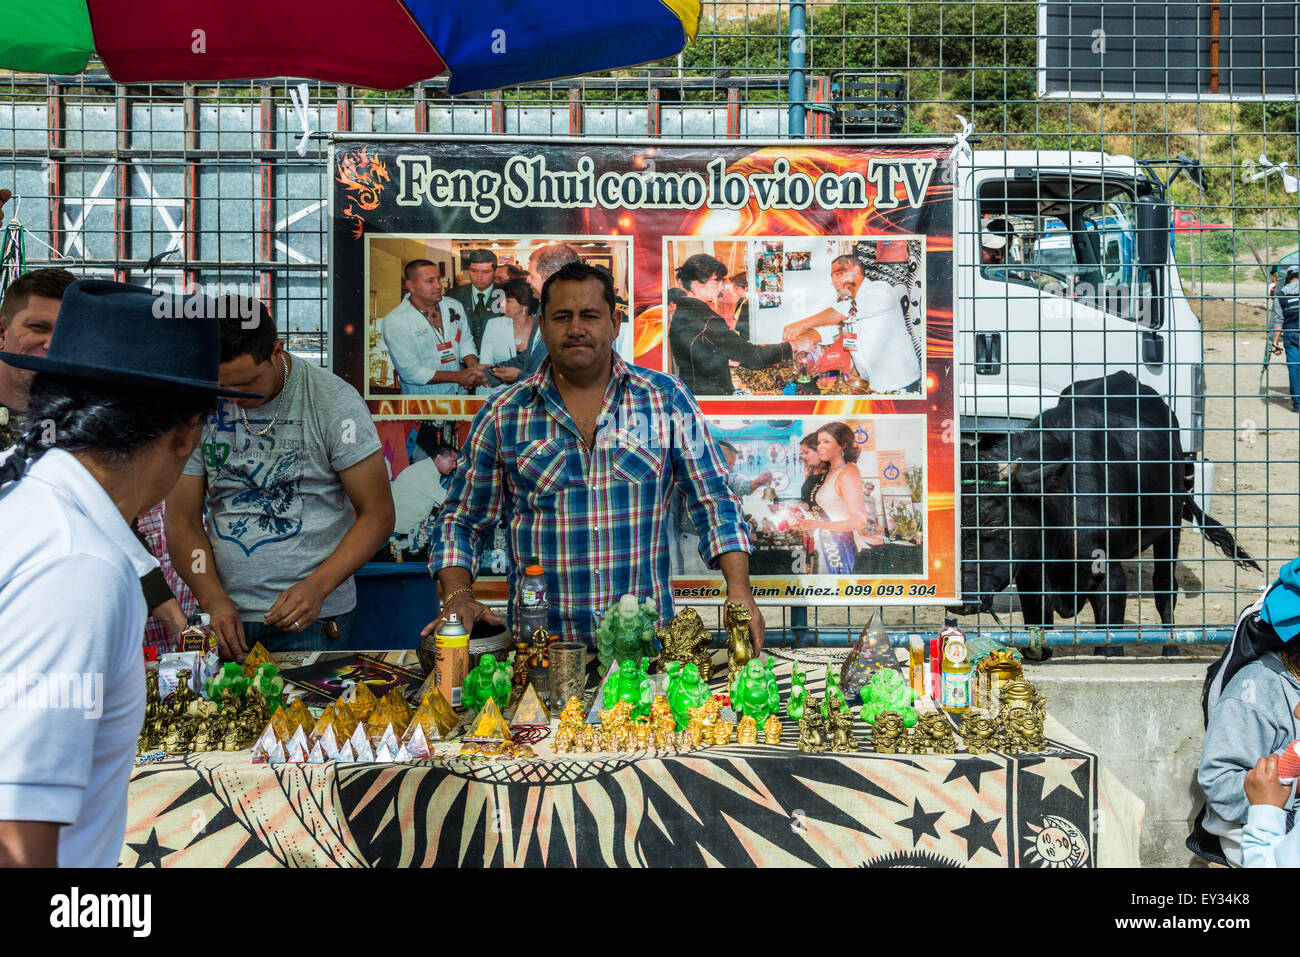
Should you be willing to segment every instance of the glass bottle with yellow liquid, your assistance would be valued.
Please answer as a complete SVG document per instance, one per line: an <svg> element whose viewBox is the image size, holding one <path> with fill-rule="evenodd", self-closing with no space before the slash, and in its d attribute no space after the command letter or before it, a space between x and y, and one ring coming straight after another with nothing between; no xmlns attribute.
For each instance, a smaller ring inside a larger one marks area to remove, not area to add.
<svg viewBox="0 0 1300 957"><path fill-rule="evenodd" d="M971 687L972 673L964 633L954 628L948 635L943 647L941 669L941 709L950 714L966 714L971 708Z"/></svg>

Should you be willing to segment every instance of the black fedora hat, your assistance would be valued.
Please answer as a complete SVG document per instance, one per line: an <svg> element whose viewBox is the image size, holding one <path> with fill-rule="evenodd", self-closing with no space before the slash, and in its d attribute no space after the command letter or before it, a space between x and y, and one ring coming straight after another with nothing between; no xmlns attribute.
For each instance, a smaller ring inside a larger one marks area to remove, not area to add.
<svg viewBox="0 0 1300 957"><path fill-rule="evenodd" d="M15 367L88 381L131 385L159 391L261 399L260 394L221 388L219 383L220 331L217 302L203 295L181 297L157 295L147 287L94 279L73 282L64 293L46 357L0 352L0 359Z"/></svg>

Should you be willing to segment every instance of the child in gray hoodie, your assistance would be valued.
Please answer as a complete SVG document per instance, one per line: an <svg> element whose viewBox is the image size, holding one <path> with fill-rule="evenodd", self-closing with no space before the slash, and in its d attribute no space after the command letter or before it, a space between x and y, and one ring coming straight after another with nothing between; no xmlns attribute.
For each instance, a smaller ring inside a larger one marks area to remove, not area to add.
<svg viewBox="0 0 1300 957"><path fill-rule="evenodd" d="M1234 866L1242 865L1242 833L1250 806L1245 789L1246 776L1262 757L1279 753L1300 736L1300 679L1300 641L1292 641L1300 632L1300 558L1283 567L1277 581L1243 614L1222 668L1207 688L1208 725L1197 779L1206 800L1205 829L1219 837L1227 861ZM1290 818L1298 807L1294 792L1289 795L1284 811Z"/></svg>

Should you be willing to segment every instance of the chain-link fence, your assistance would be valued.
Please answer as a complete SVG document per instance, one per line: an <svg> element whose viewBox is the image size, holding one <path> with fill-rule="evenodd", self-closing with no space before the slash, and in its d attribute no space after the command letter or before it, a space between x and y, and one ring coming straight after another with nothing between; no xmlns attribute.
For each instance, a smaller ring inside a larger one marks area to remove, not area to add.
<svg viewBox="0 0 1300 957"><path fill-rule="evenodd" d="M956 170L956 283L967 518L1003 503L1023 477L980 472L973 462L1011 459L1021 430L1072 382L1123 369L1156 390L1178 416L1178 453L1156 450L1171 497L1190 485L1189 501L1220 522L1261 569L1246 568L1201 534L1192 509L1161 521L1128 508L1135 493L1105 463L1099 491L1069 497L1070 521L1031 520L1007 545L1009 558L1039 569L1038 585L1061 642L1172 644L1224 639L1237 614L1298 550L1300 491L1297 418L1287 367L1297 332L1281 337L1290 353L1273 354L1273 267L1297 260L1297 196L1291 167L1300 152L1294 4L1163 4L1147 19L1118 17L1119 4L839 0L814 3L705 3L701 33L679 58L627 71L449 100L440 81L389 94L312 83L306 114L294 110L285 79L217 86L116 86L100 71L66 79L7 75L0 84L0 179L17 197L6 211L29 230L28 265L64 264L83 274L162 284L244 285L266 298L295 352L327 362L327 144L317 135L298 148L305 131L757 139L956 134L969 122L972 157ZM1185 514L1172 586L1162 582L1161 545L1128 547L1096 527L1169 530ZM1168 269L1143 254L1144 218L1162 197L1170 202ZM996 629L1026 619L1004 591L963 623ZM995 535L967 535L964 559L993 571L1005 564ZM941 620L937 609L890 608L890 628L932 630ZM867 608L812 610L809 626L860 626ZM1085 424L1076 417L1064 433L1073 459L1083 456L1081 437L1118 429L1119 421ZM1066 551L1092 562L1063 587ZM1161 471L1146 463L1136 481L1158 492ZM773 611L804 640L805 615ZM1080 501L1100 508L1080 518Z"/></svg>

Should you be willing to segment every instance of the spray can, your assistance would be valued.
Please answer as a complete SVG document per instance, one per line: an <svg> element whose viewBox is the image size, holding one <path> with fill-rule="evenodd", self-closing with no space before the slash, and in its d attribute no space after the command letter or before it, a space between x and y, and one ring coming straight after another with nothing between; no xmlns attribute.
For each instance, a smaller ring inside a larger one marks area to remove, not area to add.
<svg viewBox="0 0 1300 957"><path fill-rule="evenodd" d="M454 707L461 708L463 683L468 672L469 645L469 633L454 612L435 632L435 648L434 663L436 684L445 699Z"/></svg>

